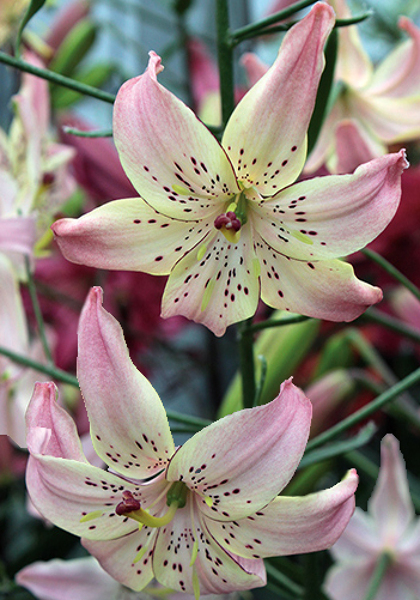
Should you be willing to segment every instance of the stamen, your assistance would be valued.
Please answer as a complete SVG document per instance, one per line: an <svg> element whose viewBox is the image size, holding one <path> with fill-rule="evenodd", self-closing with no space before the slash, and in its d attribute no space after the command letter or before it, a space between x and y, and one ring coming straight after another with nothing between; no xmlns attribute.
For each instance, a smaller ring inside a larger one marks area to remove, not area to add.
<svg viewBox="0 0 420 600"><path fill-rule="evenodd" d="M228 241L232 243L238 243L240 236L240 230L242 225L240 221L235 212L231 211L226 212L228 213L223 213L217 216L214 222L215 228L221 231Z"/></svg>

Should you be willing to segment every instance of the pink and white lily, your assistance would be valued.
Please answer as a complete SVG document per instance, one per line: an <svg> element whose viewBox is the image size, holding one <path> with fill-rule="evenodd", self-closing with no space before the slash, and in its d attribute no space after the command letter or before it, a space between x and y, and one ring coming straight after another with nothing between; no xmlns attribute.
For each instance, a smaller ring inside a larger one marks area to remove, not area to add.
<svg viewBox="0 0 420 600"><path fill-rule="evenodd" d="M367 513L358 507L344 533L331 550L337 563L327 575L326 592L332 600L357 600L364 598L376 565L382 554L386 553L391 560L374 600L411 600L420 597L420 519L416 519L413 505L410 496L405 465L399 447L398 439L389 434L384 437L381 446L381 465L376 486L369 502Z"/></svg>
<svg viewBox="0 0 420 600"><path fill-rule="evenodd" d="M342 173L352 172L360 164L386 153L389 145L416 139L420 137L420 30L408 17L400 17L399 28L409 35L406 40L396 46L375 69L363 47L356 26L342 28L339 32L339 50L336 69L336 78L341 88L329 115L323 125L319 139L305 166L306 172L314 172L325 163L331 172ZM344 0L329 0L339 18L350 18L351 14Z"/></svg>
<svg viewBox="0 0 420 600"><path fill-rule="evenodd" d="M8 135L0 129L0 250L14 257L24 254L32 255L35 244L45 233L58 207L64 203L75 189L75 183L68 170L68 165L74 154L74 150L68 146L52 142L49 135L50 116L49 107L48 82L28 74L24 74L20 91L14 98L15 115ZM42 66L38 58L28 52L25 59L36 66Z"/></svg>
<svg viewBox="0 0 420 600"><path fill-rule="evenodd" d="M111 576L131 589L142 590L154 577L164 586L187 593L223 593L263 586L266 580L263 557L308 552L328 547L339 537L353 512L358 477L353 469L344 480L330 489L301 498L277 497L297 468L308 438L311 416L311 402L289 381L284 382L277 398L267 405L234 413L212 424L193 436L180 448L175 447L163 406L155 390L130 361L120 325L102 307L101 288L93 288L82 312L79 331L78 377L87 408L94 448L110 470L105 471L91 465L83 454L73 420L56 402L56 390L53 383L37 383L27 413L27 437L30 456L27 471L27 487L34 505L51 522L83 538L83 544Z"/></svg>
<svg viewBox="0 0 420 600"><path fill-rule="evenodd" d="M180 314L204 324L220 337L229 324L248 318L255 313L259 297L270 306L335 321L352 320L383 297L381 291L356 279L351 266L337 259L361 248L383 230L394 214L400 198L400 175L407 164L403 152L386 156L363 166L351 177L326 177L291 185L303 168L306 156L306 134L323 66L323 45L334 23L334 12L326 3L317 3L306 17L292 28L284 38L277 60L262 79L246 94L233 113L226 128L221 145L188 108L156 80L162 68L160 58L152 51L146 74L124 83L117 97L114 114L114 137L124 169L143 199L126 199L109 203L76 220L66 219L55 222L53 229L62 252L71 261L108 269L138 270L160 275L169 274L162 305L162 317Z"/></svg>

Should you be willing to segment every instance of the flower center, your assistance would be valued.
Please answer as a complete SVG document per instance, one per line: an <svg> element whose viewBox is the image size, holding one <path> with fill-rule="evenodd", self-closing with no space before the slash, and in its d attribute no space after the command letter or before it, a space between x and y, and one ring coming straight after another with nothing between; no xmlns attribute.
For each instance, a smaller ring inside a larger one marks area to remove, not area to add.
<svg viewBox="0 0 420 600"><path fill-rule="evenodd" d="M124 490L122 494L122 500L117 506L115 510L117 515L130 517L140 523L142 528L144 524L149 527L158 528L167 524L173 519L177 510L185 506L188 489L183 482L179 481L172 484L167 493L167 502L168 510L163 516L159 517L154 516L142 508L140 503L129 490Z"/></svg>
<svg viewBox="0 0 420 600"><path fill-rule="evenodd" d="M238 243L240 236L240 229L247 222L246 205L246 199L244 194L242 191L228 207L226 213L223 213L217 216L214 222L215 228L221 231L228 241L234 243Z"/></svg>

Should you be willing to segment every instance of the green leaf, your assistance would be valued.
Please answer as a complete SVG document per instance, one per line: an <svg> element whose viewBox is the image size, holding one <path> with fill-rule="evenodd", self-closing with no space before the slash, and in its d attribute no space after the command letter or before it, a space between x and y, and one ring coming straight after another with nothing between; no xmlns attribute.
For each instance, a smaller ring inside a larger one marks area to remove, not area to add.
<svg viewBox="0 0 420 600"><path fill-rule="evenodd" d="M20 54L19 49L21 44L21 40L24 28L34 15L42 8L46 1L47 0L31 0L31 1L22 21L19 28L16 41L15 49L17 57Z"/></svg>
<svg viewBox="0 0 420 600"><path fill-rule="evenodd" d="M90 18L85 18L77 23L70 31L61 43L50 64L49 69L66 76L72 77L76 68L92 46L96 38L97 28Z"/></svg>
<svg viewBox="0 0 420 600"><path fill-rule="evenodd" d="M355 436L349 439L328 445L312 451L304 455L299 465L299 469L342 455L366 445L371 439L376 431L376 427L374 423L370 422Z"/></svg>
<svg viewBox="0 0 420 600"><path fill-rule="evenodd" d="M96 88L101 87L114 71L113 65L105 64L97 64L91 67L79 70L73 77L74 81L82 83ZM83 98L83 94L71 89L62 87L54 86L51 91L52 106L56 109L66 109Z"/></svg>

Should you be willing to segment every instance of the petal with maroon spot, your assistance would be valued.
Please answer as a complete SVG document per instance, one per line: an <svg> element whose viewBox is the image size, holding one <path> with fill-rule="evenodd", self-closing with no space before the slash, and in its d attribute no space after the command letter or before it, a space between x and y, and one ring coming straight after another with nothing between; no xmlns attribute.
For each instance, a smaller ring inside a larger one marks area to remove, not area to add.
<svg viewBox="0 0 420 600"><path fill-rule="evenodd" d="M370 306L382 300L382 290L357 279L351 265L340 260L301 261L290 258L277 252L267 245L259 235L256 242L256 252L261 264L261 298L269 306L312 317L334 321L351 321L358 317Z"/></svg>
<svg viewBox="0 0 420 600"><path fill-rule="evenodd" d="M223 521L246 517L267 504L284 488L297 468L307 442L311 417L311 404L301 391L288 380L282 384L279 394L275 400L263 406L240 411L217 421L196 434L185 443L172 458L167 471L167 479L172 482L181 479L192 490L203 497L199 500L201 510L206 516Z"/></svg>
<svg viewBox="0 0 420 600"><path fill-rule="evenodd" d="M117 539L107 540L102 540L82 539L82 544L98 561L105 571L122 584L135 591L140 591L153 579L154 575L152 565L152 559L155 541L158 530L149 528L144 526L140 531L136 525L136 529L130 533ZM141 556L140 560L134 561ZM141 554L143 550L143 557Z"/></svg>
<svg viewBox="0 0 420 600"><path fill-rule="evenodd" d="M201 244L179 261L171 273L164 292L162 303L162 317L166 318L175 315L183 315L208 327L216 336L222 336L229 325L247 318L254 314L258 303L259 289L257 265L249 228L247 224L241 228L239 242L229 242L223 234L216 231L213 236L210 231L208 238Z"/></svg>
<svg viewBox="0 0 420 600"><path fill-rule="evenodd" d="M252 225L265 242L275 250L287 256L301 260L315 260L336 258L350 254L360 249L379 235L392 219L398 207L401 195L401 174L408 166L404 150L398 153L386 155L361 166L352 175L340 175L320 177L300 182L282 191L272 199L251 205L253 212L251 218Z"/></svg>
<svg viewBox="0 0 420 600"><path fill-rule="evenodd" d="M110 202L76 219L67 218L56 221L52 227L59 246L65 257L72 262L105 269L141 271L157 275L168 274L179 259L201 241L208 231L213 228L213 223L218 211L202 221L184 221L166 217L158 213L139 197Z"/></svg>
<svg viewBox="0 0 420 600"><path fill-rule="evenodd" d="M302 170L306 156L306 135L314 105L318 86L324 64L323 51L324 43L334 24L334 11L327 4L319 2L313 8L309 14L293 27L286 35L280 48L278 56L273 65L262 78L254 85L237 106L228 122L223 136L222 143L235 168L239 180L243 182L245 187L254 187L263 195L271 195L294 181Z"/></svg>
<svg viewBox="0 0 420 600"><path fill-rule="evenodd" d="M78 376L89 418L92 438L95 450L105 463L124 476L139 479L147 478L163 470L175 449L165 410L159 396L146 378L139 372L131 361L120 324L102 307L102 289L92 288L81 314L78 335L79 348L78 353Z"/></svg>
<svg viewBox="0 0 420 600"><path fill-rule="evenodd" d="M160 57L151 51L148 68L142 76L127 81L120 89L114 107L114 138L121 161L126 173L136 189L156 210L168 216L182 219L188 214L191 219L206 217L208 210L225 203L228 198L239 192L234 170L219 142L184 103L158 83L157 75L162 69ZM206 202L202 209L199 202L189 202L190 213L185 213L185 205L180 202L190 196L197 197ZM175 193L175 200L170 199Z"/></svg>
<svg viewBox="0 0 420 600"><path fill-rule="evenodd" d="M277 497L268 505L247 518L225 523L206 518L206 524L213 537L227 550L241 556L249 558L264 558L272 556L290 555L323 550L334 544L346 527L354 511L355 500L354 495L358 481L357 473L353 469L343 481L329 489L302 497Z"/></svg>

